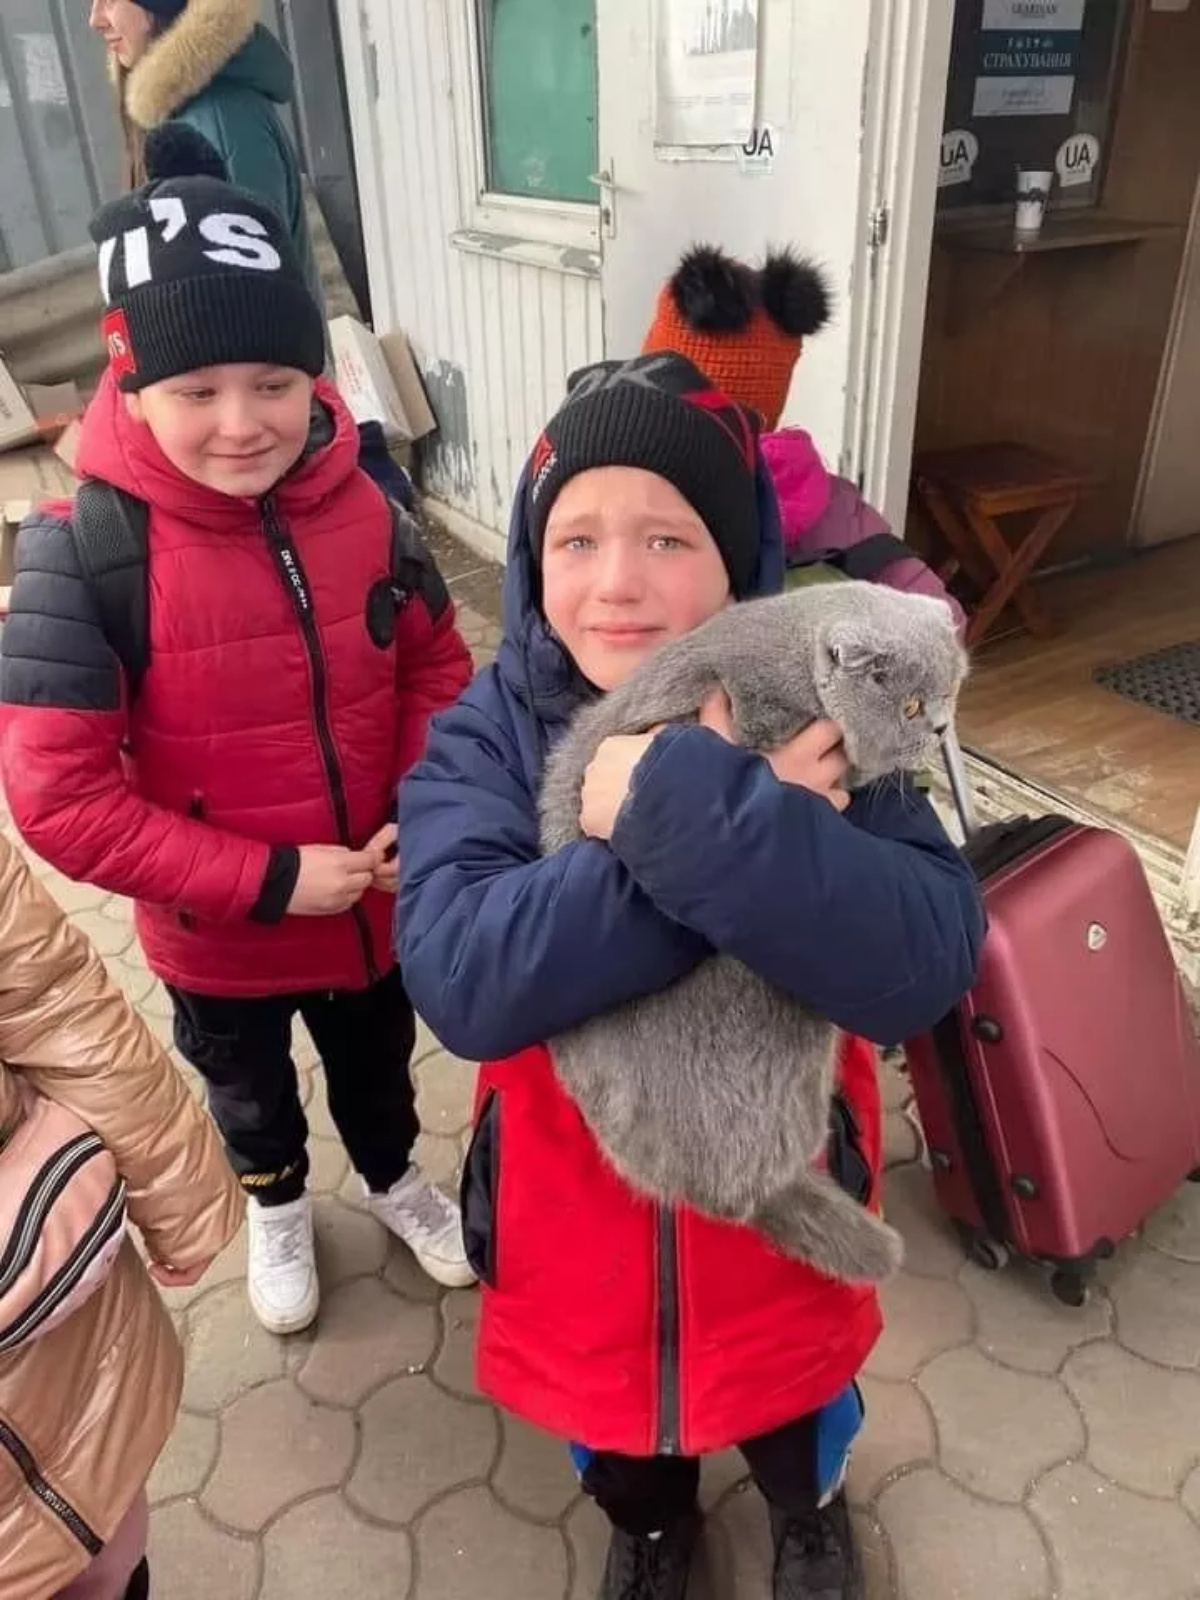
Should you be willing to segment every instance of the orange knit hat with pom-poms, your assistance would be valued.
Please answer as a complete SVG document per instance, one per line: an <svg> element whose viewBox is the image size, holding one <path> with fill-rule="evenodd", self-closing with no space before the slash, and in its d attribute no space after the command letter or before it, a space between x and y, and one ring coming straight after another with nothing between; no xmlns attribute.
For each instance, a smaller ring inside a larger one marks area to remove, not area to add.
<svg viewBox="0 0 1200 1600"><path fill-rule="evenodd" d="M754 268L711 246L692 247L658 295L654 321L643 344L643 353L670 351L685 356L731 399L760 413L767 431L777 427L804 338L821 331L831 315L830 292L820 268L788 251L770 251L761 268Z"/></svg>

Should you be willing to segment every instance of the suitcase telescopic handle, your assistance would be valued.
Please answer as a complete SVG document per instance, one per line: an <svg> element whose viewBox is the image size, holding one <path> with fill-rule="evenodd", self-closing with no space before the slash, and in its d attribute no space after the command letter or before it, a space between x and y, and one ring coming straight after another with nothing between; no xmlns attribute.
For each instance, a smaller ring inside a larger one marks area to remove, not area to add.
<svg viewBox="0 0 1200 1600"><path fill-rule="evenodd" d="M962 751L953 729L948 729L942 740L942 754L954 806L964 833L964 839L969 841L979 830L979 826L974 801Z"/></svg>

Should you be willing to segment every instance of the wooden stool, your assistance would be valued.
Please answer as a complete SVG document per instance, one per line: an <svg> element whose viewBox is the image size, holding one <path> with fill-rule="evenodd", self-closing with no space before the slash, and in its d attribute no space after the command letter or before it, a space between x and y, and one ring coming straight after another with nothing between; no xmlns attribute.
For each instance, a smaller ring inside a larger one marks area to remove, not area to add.
<svg viewBox="0 0 1200 1600"><path fill-rule="evenodd" d="M914 463L914 489L919 502L949 546L953 559L938 573L945 580L961 569L978 589L981 597L969 620L965 641L970 647L982 639L1010 603L1016 608L1029 634L1046 638L1055 626L1027 582L1050 543L1075 510L1082 496L1097 486L1098 480L1043 452L1013 442L924 453ZM1021 542L1011 546L998 525L999 517L1038 512Z"/></svg>

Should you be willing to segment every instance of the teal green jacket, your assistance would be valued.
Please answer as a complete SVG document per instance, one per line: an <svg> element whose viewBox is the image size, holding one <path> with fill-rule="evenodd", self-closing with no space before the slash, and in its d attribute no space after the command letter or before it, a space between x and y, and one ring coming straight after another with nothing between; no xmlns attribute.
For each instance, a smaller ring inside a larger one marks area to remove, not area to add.
<svg viewBox="0 0 1200 1600"><path fill-rule="evenodd" d="M294 76L291 62L273 35L258 25L247 41L196 96L173 112L174 119L188 123L207 139L224 159L230 181L273 204L289 227L311 288L322 304L321 289L306 218L299 163L281 110L293 100Z"/></svg>

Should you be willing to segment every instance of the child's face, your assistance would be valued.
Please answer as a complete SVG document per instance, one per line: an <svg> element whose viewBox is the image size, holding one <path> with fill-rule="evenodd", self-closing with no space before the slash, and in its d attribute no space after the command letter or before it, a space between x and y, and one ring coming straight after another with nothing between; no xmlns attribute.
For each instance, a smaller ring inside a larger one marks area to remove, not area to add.
<svg viewBox="0 0 1200 1600"><path fill-rule="evenodd" d="M308 439L313 380L297 369L252 364L230 364L194 371L161 381L126 397L131 416L147 424L167 459L185 476L221 493L236 497L257 497L269 491L298 460Z"/></svg>
<svg viewBox="0 0 1200 1600"><path fill-rule="evenodd" d="M600 690L612 690L667 641L691 631L723 608L730 600L729 580L715 541L691 505L669 481L639 468L610 466L591 469L570 479L556 498L546 527L542 566L543 610L546 620L586 678Z"/></svg>
<svg viewBox="0 0 1200 1600"><path fill-rule="evenodd" d="M143 55L155 33L155 20L153 14L131 0L92 0L89 17L90 26L101 34L107 46L122 66L128 69Z"/></svg>

